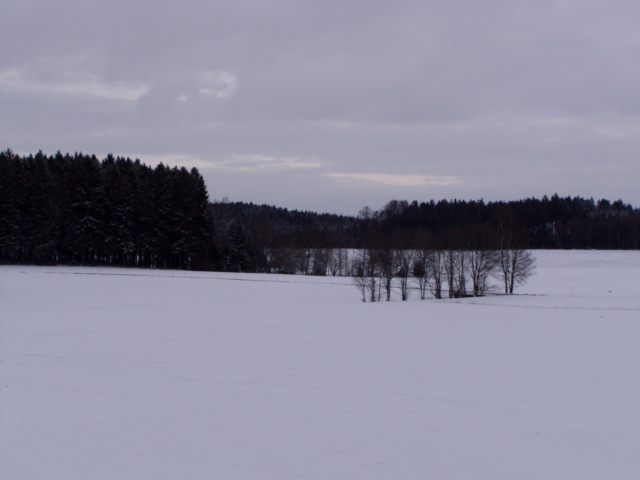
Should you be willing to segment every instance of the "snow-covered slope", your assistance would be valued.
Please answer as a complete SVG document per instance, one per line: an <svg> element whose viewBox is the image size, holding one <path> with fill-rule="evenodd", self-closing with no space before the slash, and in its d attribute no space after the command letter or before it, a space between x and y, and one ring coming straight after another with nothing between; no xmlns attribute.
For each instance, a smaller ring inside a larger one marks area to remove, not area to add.
<svg viewBox="0 0 640 480"><path fill-rule="evenodd" d="M515 295L456 300L434 300L364 304L348 279L86 268L0 267L0 478L5 479L348 479L638 479L640 470L640 252L536 252L539 273Z"/></svg>

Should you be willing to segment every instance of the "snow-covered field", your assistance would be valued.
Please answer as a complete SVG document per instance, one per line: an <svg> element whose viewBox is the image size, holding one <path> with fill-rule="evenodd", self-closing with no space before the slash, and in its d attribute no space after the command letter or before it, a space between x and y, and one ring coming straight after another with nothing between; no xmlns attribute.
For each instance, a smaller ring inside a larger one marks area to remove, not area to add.
<svg viewBox="0 0 640 480"><path fill-rule="evenodd" d="M640 252L537 252L538 274L515 295L456 300L433 300L363 304L349 279L88 268L0 266L0 479L28 479L172 479L506 479L639 479L640 467Z"/></svg>

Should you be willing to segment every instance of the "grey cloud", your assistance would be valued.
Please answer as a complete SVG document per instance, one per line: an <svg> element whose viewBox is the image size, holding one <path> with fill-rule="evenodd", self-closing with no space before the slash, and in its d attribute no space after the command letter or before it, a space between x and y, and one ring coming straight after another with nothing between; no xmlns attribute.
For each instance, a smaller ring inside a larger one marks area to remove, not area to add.
<svg viewBox="0 0 640 480"><path fill-rule="evenodd" d="M382 205L385 195L426 199L435 196L502 198L557 193L619 197L640 204L639 194L629 181L640 173L635 153L640 145L640 36L637 32L640 6L616 1L407 1L303 1L285 0L96 2L27 0L6 5L0 42L0 141L18 151L62 150L177 157L213 164L227 158L287 158L320 165L310 169L242 171L207 169L207 184L233 199L276 199L285 206L305 206L354 213L363 203ZM460 178L449 185L358 183L355 178L388 178ZM305 181L307 188L291 188L292 181Z"/></svg>

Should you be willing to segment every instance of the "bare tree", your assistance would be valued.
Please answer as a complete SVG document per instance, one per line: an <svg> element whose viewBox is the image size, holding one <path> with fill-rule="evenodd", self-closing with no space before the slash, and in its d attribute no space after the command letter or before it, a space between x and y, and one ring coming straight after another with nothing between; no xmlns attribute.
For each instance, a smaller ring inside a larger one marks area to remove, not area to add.
<svg viewBox="0 0 640 480"><path fill-rule="evenodd" d="M352 275L355 285L361 291L363 303L368 299L372 302L380 301L380 286L378 280L378 271L375 257L371 249L363 249L358 251L352 265Z"/></svg>
<svg viewBox="0 0 640 480"><path fill-rule="evenodd" d="M308 275L313 273L311 268L313 264L312 260L314 255L315 249L309 247L299 248L299 261L298 272L304 275Z"/></svg>
<svg viewBox="0 0 640 480"><path fill-rule="evenodd" d="M380 279L381 285L385 292L387 301L390 301L393 283L393 280L396 274L397 255L397 251L392 248L382 248L380 249L376 249L374 253L374 257Z"/></svg>
<svg viewBox="0 0 640 480"><path fill-rule="evenodd" d="M446 263L447 253L441 249L437 249L431 251L428 257L429 261L427 265L427 276L430 291L436 299L442 299L442 287L446 272Z"/></svg>
<svg viewBox="0 0 640 480"><path fill-rule="evenodd" d="M450 249L444 251L443 268L448 287L448 298L455 298L460 296L460 291L458 285L458 268L459 252L455 250Z"/></svg>
<svg viewBox="0 0 640 480"><path fill-rule="evenodd" d="M333 276L339 275L340 268L338 264L338 252L337 254L338 249L328 249L329 253L327 261L327 269L329 273Z"/></svg>
<svg viewBox="0 0 640 480"><path fill-rule="evenodd" d="M420 299L423 300L426 298L426 294L429 284L429 261L430 250L422 249L416 252L416 257L414 263L413 262L412 274L415 280L418 285L418 289L420 293Z"/></svg>
<svg viewBox="0 0 640 480"><path fill-rule="evenodd" d="M379 274L379 267L376 256L374 255L372 250L368 250L368 254L369 260L367 266L366 272L368 279L368 288L370 301L373 302L380 301L381 295L381 283L378 278Z"/></svg>
<svg viewBox="0 0 640 480"><path fill-rule="evenodd" d="M415 251L408 249L403 249L396 252L396 260L397 268L396 272L399 282L402 302L408 299L410 293L409 286L409 279L412 273L415 255Z"/></svg>
<svg viewBox="0 0 640 480"><path fill-rule="evenodd" d="M339 275L340 276L346 276L350 270L349 261L349 253L347 249L343 248L339 248L337 249L333 249L333 253L331 257L331 272L333 276Z"/></svg>
<svg viewBox="0 0 640 480"><path fill-rule="evenodd" d="M313 275L318 276L326 276L329 269L330 262L333 255L333 249L327 248L318 248L313 251L312 265L312 269Z"/></svg>
<svg viewBox="0 0 640 480"><path fill-rule="evenodd" d="M481 296L485 294L489 286L488 280L497 267L499 258L498 253L493 250L477 249L465 252L467 259L466 263L468 267L469 276L472 284L473 296Z"/></svg>
<svg viewBox="0 0 640 480"><path fill-rule="evenodd" d="M526 282L535 272L535 259L529 250L514 248L502 249L499 252L499 267L498 274L504 284L504 293L513 294L515 285L520 285Z"/></svg>
<svg viewBox="0 0 640 480"><path fill-rule="evenodd" d="M363 257L359 254L357 258L354 260L353 265L352 276L354 284L361 293L363 303L367 301L367 292L368 280L366 274L366 267L365 262Z"/></svg>
<svg viewBox="0 0 640 480"><path fill-rule="evenodd" d="M505 294L512 294L515 286L525 283L528 278L535 273L535 260L530 251L522 248L522 242L520 238L520 228L517 217L514 211L509 209L503 209L497 213L497 229L499 244L499 270L498 275L504 283L504 290Z"/></svg>
<svg viewBox="0 0 640 480"><path fill-rule="evenodd" d="M467 258L466 252L461 250L456 252L457 256L457 261L455 267L456 275L457 293L456 297L463 297L467 296L467 285L468 269Z"/></svg>

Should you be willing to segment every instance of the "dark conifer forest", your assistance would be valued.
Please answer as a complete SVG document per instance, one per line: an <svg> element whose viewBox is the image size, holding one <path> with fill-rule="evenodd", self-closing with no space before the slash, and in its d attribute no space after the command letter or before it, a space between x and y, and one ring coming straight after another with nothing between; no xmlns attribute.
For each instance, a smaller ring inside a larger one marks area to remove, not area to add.
<svg viewBox="0 0 640 480"><path fill-rule="evenodd" d="M211 225L207 190L201 175L194 169L190 171L159 165L154 169L127 158L108 156L100 161L94 156L80 154L68 155L57 154L50 156L40 153L23 158L7 151L0 153L0 262L18 264L104 265L186 269L210 268Z"/></svg>
<svg viewBox="0 0 640 480"><path fill-rule="evenodd" d="M351 274L336 252L356 248L399 249L443 249L498 248L507 226L512 244L528 249L640 249L640 210L620 200L614 201L554 196L503 202L445 200L425 202L392 200L378 211L365 207L356 217L308 212L240 202L210 202L203 178L196 169L171 168L161 164L153 168L134 160L110 155L103 159L81 153L20 156L8 150L0 153L0 264L29 264L100 265L134 267L260 272L324 274Z"/></svg>

